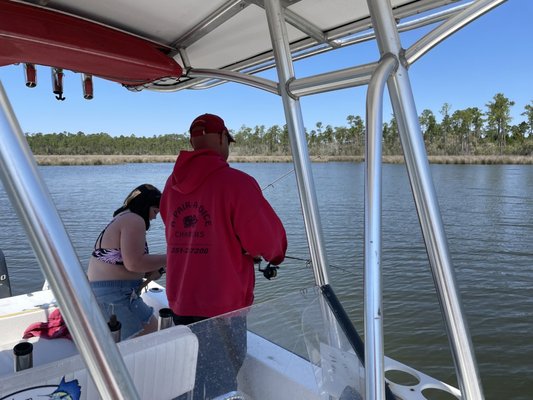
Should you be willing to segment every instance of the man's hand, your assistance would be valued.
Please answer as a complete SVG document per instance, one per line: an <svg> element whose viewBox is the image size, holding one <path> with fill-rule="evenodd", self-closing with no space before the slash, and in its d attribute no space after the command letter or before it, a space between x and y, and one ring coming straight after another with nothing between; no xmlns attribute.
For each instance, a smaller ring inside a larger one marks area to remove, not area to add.
<svg viewBox="0 0 533 400"><path fill-rule="evenodd" d="M277 275L277 271L279 268L279 266L273 265L270 263L269 262L266 268L262 269L259 267L258 266L258 270L263 273L264 277L269 280L276 277Z"/></svg>
<svg viewBox="0 0 533 400"><path fill-rule="evenodd" d="M163 267L156 271L147 272L145 275L145 277L146 279L151 281L160 279L162 276L166 271L167 270Z"/></svg>

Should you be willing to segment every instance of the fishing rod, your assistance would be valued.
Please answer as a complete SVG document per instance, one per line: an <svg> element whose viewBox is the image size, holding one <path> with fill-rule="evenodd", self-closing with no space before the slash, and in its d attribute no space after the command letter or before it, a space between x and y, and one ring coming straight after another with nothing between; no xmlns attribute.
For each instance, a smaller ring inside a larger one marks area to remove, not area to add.
<svg viewBox="0 0 533 400"><path fill-rule="evenodd" d="M254 264L257 265L258 271L263 273L264 277L269 280L274 279L277 275L277 271L279 268L279 266L269 263L265 268L261 268L262 257L258 257L260 258L254 259ZM301 261L305 262L305 267L308 268L312 266L312 260L298 257L288 256L286 254L285 259L289 259ZM351 273L352 271L342 267L330 264L328 264L329 267L338 269L347 273Z"/></svg>
<svg viewBox="0 0 533 400"><path fill-rule="evenodd" d="M294 173L294 168L289 171L272 182L263 188L262 187L261 191L265 191L267 188L272 187L273 187L275 183L281 180L292 173L293 171Z"/></svg>
<svg viewBox="0 0 533 400"><path fill-rule="evenodd" d="M306 267L311 267L312 265L312 261L309 259L302 258L298 257L288 256L286 254L285 259L290 259L295 260L302 261L306 263ZM348 273L349 272L353 272L347 269L336 265L330 264L327 265L330 267L335 268L343 271Z"/></svg>
<svg viewBox="0 0 533 400"><path fill-rule="evenodd" d="M265 269L261 269L257 261L254 262L258 265L258 270L264 274L265 278L269 279L277 277L277 269L280 267L273 266L269 263ZM293 168L267 185L261 189L262 192L269 188L274 186L274 184L283 179L295 171ZM312 263L311 259L304 259L304 258L288 256L286 254L285 259L291 259L305 262L307 267L311 267ZM342 267L330 264L327 266L334 268L341 270L345 272L351 272L351 271Z"/></svg>

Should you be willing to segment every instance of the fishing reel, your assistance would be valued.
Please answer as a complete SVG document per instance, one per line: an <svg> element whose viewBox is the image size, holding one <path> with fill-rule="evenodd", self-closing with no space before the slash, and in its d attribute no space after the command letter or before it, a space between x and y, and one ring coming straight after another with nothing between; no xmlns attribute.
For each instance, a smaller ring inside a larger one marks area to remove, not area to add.
<svg viewBox="0 0 533 400"><path fill-rule="evenodd" d="M268 263L268 265L263 269L262 270L259 264L258 269L258 270L263 273L264 277L269 280L276 277L277 275L277 269L279 269L279 266L273 265L270 264L272 263Z"/></svg>
<svg viewBox="0 0 533 400"><path fill-rule="evenodd" d="M254 264L255 262L258 266L258 271L262 272L264 277L269 280L276 277L277 275L277 271L279 268L279 266L273 265L270 262L263 270L261 267L261 258L257 259L254 259Z"/></svg>

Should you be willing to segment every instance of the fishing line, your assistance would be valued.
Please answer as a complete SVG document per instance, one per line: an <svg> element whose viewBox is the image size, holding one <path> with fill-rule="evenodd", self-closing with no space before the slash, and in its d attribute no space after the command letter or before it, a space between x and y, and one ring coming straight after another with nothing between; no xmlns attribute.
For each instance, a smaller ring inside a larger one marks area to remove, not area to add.
<svg viewBox="0 0 533 400"><path fill-rule="evenodd" d="M306 263L305 267L311 267L312 265L312 261L309 259L304 259L304 258L288 256L286 254L285 259L290 259L295 260L302 261ZM336 265L330 264L328 264L329 267L338 269L347 273L352 273L352 271L342 267Z"/></svg>
<svg viewBox="0 0 533 400"><path fill-rule="evenodd" d="M272 182L260 190L263 191L270 187L273 187L275 183L279 181L287 176L293 172L294 172L294 168L289 171Z"/></svg>
<svg viewBox="0 0 533 400"><path fill-rule="evenodd" d="M261 189L262 192L269 188L270 187L274 187L274 184L294 172L294 168L293 168L272 182ZM285 258L287 259L291 259L305 262L305 267L311 267L313 262L309 259L304 259L304 258L288 256L286 254ZM328 264L329 267L338 269L348 273L351 273L352 271L342 267L330 264ZM259 270L262 272L264 271ZM269 279L271 278L266 278Z"/></svg>

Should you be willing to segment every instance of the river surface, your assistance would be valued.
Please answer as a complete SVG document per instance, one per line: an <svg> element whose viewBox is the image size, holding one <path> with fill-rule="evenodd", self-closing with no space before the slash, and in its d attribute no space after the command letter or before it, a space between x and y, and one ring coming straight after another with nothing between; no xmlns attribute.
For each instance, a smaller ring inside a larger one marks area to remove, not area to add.
<svg viewBox="0 0 533 400"><path fill-rule="evenodd" d="M533 165L432 165L431 167L459 289L472 338L486 399L493 400L511 399L520 400L533 399ZM383 165L383 263L385 351L388 356L453 385L457 385L451 354L404 165ZM109 166L57 166L39 167L82 264L85 269L95 239L131 189L142 183L151 183L162 189L173 164L129 164ZM363 192L364 164L326 163L312 165L329 265L331 283L359 331L363 333ZM284 223L288 234L288 257L305 260L309 258L294 174L278 179L293 169L291 164L244 164L233 164L255 177ZM14 295L41 289L44 279L29 243L2 186L0 186L0 246L6 257ZM256 304L314 285L312 269L303 261L290 258L283 263L276 280L268 281L257 274ZM163 252L165 248L162 222L158 217L147 234L151 253Z"/></svg>

